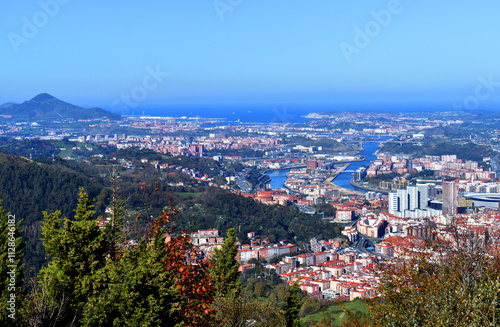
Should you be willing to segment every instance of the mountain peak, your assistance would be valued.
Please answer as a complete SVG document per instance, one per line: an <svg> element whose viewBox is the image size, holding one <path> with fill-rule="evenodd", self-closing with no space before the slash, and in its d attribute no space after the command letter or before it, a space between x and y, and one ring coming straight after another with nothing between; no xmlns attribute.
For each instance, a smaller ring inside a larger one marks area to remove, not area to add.
<svg viewBox="0 0 500 327"><path fill-rule="evenodd" d="M57 99L51 95L47 93L42 93L40 94L39 94L30 100L29 101L36 102L49 101L47 100Z"/></svg>
<svg viewBox="0 0 500 327"><path fill-rule="evenodd" d="M69 119L96 119L105 117L116 120L120 119L120 115L115 114L99 108L95 108L85 109L58 99L47 93L41 93L31 99L20 104L6 104L0 107L0 115L9 115L12 121L35 121Z"/></svg>

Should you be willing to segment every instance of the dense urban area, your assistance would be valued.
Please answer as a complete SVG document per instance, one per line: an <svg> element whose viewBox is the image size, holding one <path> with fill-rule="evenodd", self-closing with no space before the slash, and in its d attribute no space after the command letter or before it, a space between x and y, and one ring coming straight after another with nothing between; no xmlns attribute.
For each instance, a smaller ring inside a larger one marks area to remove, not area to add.
<svg viewBox="0 0 500 327"><path fill-rule="evenodd" d="M1 165L0 192L3 208L23 218L25 275L35 276L46 263L41 231L42 211L62 210L63 215L71 215L76 203L78 186L83 186L95 202L99 229L110 229L116 208L110 205L116 186L123 203L123 213L130 231L122 246L132 246L140 240L141 221L133 218L139 215L159 214L169 206L175 213L172 223L177 227L166 235L168 240L185 234L199 251L198 259L210 258L222 247L231 228L235 230L236 254L243 288L257 298L284 299L279 293L279 285L296 283L308 300L303 300L300 314L304 323L316 320L311 315L323 312L334 303L377 298L380 294L379 267L395 265L400 258L410 258L407 248L417 248L428 241L453 240L457 233L488 238L488 242L498 245L500 228L499 132L500 114L488 112L453 111L417 113L357 112L311 113L305 123L276 122L248 123L220 118L135 116L84 118L74 117L45 120L34 117L20 121L6 114L0 116L0 161ZM36 102L56 101L50 95L41 95L29 101ZM45 196L56 199L49 205ZM368 312L366 304L359 312Z"/></svg>

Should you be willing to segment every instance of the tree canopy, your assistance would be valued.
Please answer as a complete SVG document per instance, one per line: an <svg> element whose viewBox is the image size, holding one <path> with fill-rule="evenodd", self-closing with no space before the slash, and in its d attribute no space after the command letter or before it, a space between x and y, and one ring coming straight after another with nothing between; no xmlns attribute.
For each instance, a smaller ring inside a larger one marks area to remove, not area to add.
<svg viewBox="0 0 500 327"><path fill-rule="evenodd" d="M476 237L456 232L453 242L442 242L428 244L422 248L413 249L406 255L407 259L382 270L382 281L380 291L380 301L374 301L372 308L374 326L495 326L500 324L500 256L496 246L488 243L487 237Z"/></svg>
<svg viewBox="0 0 500 327"><path fill-rule="evenodd" d="M236 256L238 253L238 246L235 237L236 230L232 228L228 230L227 236L221 248L215 248L215 252L211 260L211 277L214 283L216 295L223 296L239 296L241 289L239 278L240 273L238 270L240 265L238 261L236 261Z"/></svg>

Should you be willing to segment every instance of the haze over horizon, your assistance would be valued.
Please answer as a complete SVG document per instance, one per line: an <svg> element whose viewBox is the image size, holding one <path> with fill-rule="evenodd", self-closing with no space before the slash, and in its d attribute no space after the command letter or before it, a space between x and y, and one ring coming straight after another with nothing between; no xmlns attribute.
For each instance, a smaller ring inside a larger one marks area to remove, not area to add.
<svg viewBox="0 0 500 327"><path fill-rule="evenodd" d="M321 0L314 3L303 1L275 1L221 0L200 2L195 5L177 1L154 2L143 5L115 1L99 2L92 0L84 3L73 1L42 0L10 3L0 14L2 77L0 81L0 103L9 102L21 103L40 93L48 93L64 101L84 107L98 107L119 112L162 106L169 108L188 106L194 107L233 106L240 109L249 106L279 106L342 109L420 108L425 110L500 109L500 66L497 62L500 52L500 43L496 42L500 25L497 15L500 3L492 0L477 3L470 1L379 1L360 3Z"/></svg>

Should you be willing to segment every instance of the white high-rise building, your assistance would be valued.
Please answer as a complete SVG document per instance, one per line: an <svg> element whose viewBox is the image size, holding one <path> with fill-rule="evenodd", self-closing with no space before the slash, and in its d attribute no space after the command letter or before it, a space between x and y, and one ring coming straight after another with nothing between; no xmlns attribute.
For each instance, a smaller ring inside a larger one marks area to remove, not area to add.
<svg viewBox="0 0 500 327"><path fill-rule="evenodd" d="M426 184L417 184L416 186L418 190L419 202L418 208L421 209L427 209L428 207L428 185Z"/></svg>
<svg viewBox="0 0 500 327"><path fill-rule="evenodd" d="M399 189L398 191L397 189L398 203L398 207L397 211L402 212L403 212L408 209L408 195L406 189Z"/></svg>
<svg viewBox="0 0 500 327"><path fill-rule="evenodd" d="M398 199L397 192L390 192L389 195L389 202L388 209L389 213L393 215L397 215L398 207Z"/></svg>
<svg viewBox="0 0 500 327"><path fill-rule="evenodd" d="M407 186L407 191L408 205L407 209L411 211L415 211L414 210L419 208L419 201L418 203L419 198L418 194L418 190L416 186Z"/></svg>
<svg viewBox="0 0 500 327"><path fill-rule="evenodd" d="M458 201L458 187L457 183L453 182L443 182L443 214L448 215L456 215L457 213Z"/></svg>
<svg viewBox="0 0 500 327"><path fill-rule="evenodd" d="M409 186L405 189L400 189L395 192L389 192L389 213L401 217L414 217L412 218L426 217L431 215L440 214L433 210L429 210L428 205L428 188L426 184L418 184L415 186Z"/></svg>

